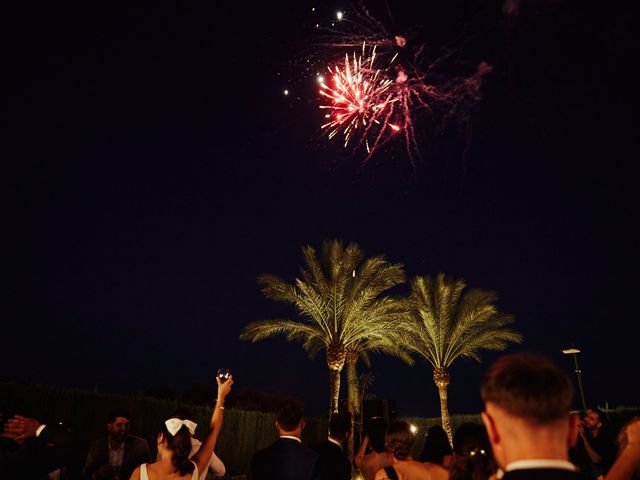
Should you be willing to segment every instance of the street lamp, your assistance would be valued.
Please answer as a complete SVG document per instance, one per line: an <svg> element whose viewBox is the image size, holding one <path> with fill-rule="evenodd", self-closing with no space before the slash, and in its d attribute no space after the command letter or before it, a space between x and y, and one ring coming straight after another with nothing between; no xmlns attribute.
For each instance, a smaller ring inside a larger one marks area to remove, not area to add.
<svg viewBox="0 0 640 480"><path fill-rule="evenodd" d="M583 409L586 413L587 408L584 394L582 381L581 374L581 369L579 368L578 359L577 355L582 352L577 348L570 348L566 349L562 349L562 353L568 355L573 355L576 376L577 376L578 383Z"/></svg>

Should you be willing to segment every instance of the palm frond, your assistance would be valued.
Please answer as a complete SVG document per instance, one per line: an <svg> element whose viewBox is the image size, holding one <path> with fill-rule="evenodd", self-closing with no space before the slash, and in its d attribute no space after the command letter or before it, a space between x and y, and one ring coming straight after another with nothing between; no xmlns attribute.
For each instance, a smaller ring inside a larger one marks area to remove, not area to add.
<svg viewBox="0 0 640 480"><path fill-rule="evenodd" d="M318 337L319 333L318 328L307 324L285 319L276 319L272 320L265 320L251 323L247 325L241 334L240 339L254 342L278 335L284 335L289 340L300 340L304 341L309 337Z"/></svg>

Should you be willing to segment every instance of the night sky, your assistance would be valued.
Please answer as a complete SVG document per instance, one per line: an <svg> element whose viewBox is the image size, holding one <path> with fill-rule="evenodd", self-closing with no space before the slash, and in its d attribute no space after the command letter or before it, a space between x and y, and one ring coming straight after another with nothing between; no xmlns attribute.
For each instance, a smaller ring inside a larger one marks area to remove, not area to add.
<svg viewBox="0 0 640 480"><path fill-rule="evenodd" d="M63 2L5 12L3 109L8 115L2 145L4 214L2 379L121 392L167 387L179 393L194 383L208 383L219 366L232 369L238 387L303 398L310 413L321 414L328 399L328 376L322 355L310 362L302 349L279 338L248 345L237 338L249 321L294 315L293 309L262 298L255 277L268 271L293 281L302 262L300 247L334 238L357 242L368 255L385 254L390 261L403 263L409 276L442 272L466 279L471 286L498 291L500 310L513 314L526 341L509 351L531 350L550 355L573 376L571 359L559 351L573 344L579 347L588 404L639 405L638 363L636 163L638 159L637 75L639 24L638 7L619 2L508 1L506 14L500 1L457 1L368 2L366 6L395 33L406 33L433 51L445 46L461 46L461 63L473 66L484 60L492 66L469 125L419 131L423 157L413 168L401 143L389 144L363 165L361 155L323 137L314 71L306 70L306 58L321 59L312 27L319 21L327 24L339 9L349 16L349 4L297 2L251 6L246 2ZM430 370L422 360L413 368L391 358L373 357L374 395L395 399L400 415L436 416L440 410ZM483 372L495 355L486 353L481 364L459 359L451 371L450 409L454 414L479 411L479 387Z"/></svg>

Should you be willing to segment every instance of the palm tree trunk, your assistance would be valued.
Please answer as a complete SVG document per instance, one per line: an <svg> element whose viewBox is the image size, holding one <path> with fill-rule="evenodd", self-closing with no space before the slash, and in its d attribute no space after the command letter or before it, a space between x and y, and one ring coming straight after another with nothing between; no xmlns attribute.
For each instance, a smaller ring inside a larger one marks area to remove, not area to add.
<svg viewBox="0 0 640 480"><path fill-rule="evenodd" d="M338 412L340 387L340 374L345 362L346 355L343 349L331 346L327 348L327 363L329 370L330 393L329 406L329 414L336 413Z"/></svg>
<svg viewBox="0 0 640 480"><path fill-rule="evenodd" d="M329 406L329 412L330 414L338 412L339 397L340 383L340 370L329 368L330 397Z"/></svg>
<svg viewBox="0 0 640 480"><path fill-rule="evenodd" d="M348 443L348 454L349 458L353 458L354 451L355 431L354 432L355 421L360 410L360 394L358 382L358 377L356 365L357 363L357 354L351 353L347 355L348 398L349 413L351 414L351 431Z"/></svg>
<svg viewBox="0 0 640 480"><path fill-rule="evenodd" d="M453 441L448 406L447 388L450 382L449 372L444 367L438 367L434 369L433 379L438 389L440 401L441 415L442 426L448 437L450 445L453 445Z"/></svg>

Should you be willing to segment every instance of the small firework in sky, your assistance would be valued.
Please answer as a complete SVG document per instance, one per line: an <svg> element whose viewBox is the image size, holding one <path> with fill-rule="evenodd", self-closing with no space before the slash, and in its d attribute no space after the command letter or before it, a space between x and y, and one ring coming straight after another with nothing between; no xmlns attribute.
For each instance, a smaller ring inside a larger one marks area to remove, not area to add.
<svg viewBox="0 0 640 480"><path fill-rule="evenodd" d="M391 104L395 101L391 92L393 88L393 81L387 78L383 72L376 64L376 47L367 52L366 44L363 44L361 54L346 55L344 61L337 65L328 67L329 83L325 82L324 77L318 76L320 87L319 93L329 102L319 107L328 111L325 116L328 121L321 127L328 131L329 139L339 134L343 135L345 148L354 136L358 137L358 145L364 143L369 153L371 152L368 139L368 135L374 135L376 139L387 129L393 127L387 120L387 113L391 108Z"/></svg>
<svg viewBox="0 0 640 480"><path fill-rule="evenodd" d="M320 85L321 109L325 110L325 123L321 126L330 139L341 135L345 147L366 148L366 161L370 158L378 148L395 138L403 138L408 156L414 166L420 156L419 139L428 135L428 126L416 121L426 119L431 127L450 122L453 118L459 126L470 122L470 112L480 99L480 87L484 74L491 71L491 67L479 68L468 76L447 73L446 66L459 61L454 57L460 51L449 49L440 54L426 49L425 45L403 35L394 35L361 4L347 12L338 12L337 17L340 22L340 28L333 22L321 28L315 57L328 63L326 79L318 71L316 78Z"/></svg>
<svg viewBox="0 0 640 480"><path fill-rule="evenodd" d="M396 133L403 132L408 154L413 162L415 154L419 154L412 112L418 109L431 110L430 102L440 100L442 96L434 86L429 85L415 72L408 73L407 69L399 65L394 65L396 54L385 64L376 54L376 46L367 51L367 46L363 42L361 54L346 55L344 61L328 68L330 83L325 82L319 75L320 94L328 103L321 104L320 108L329 111L324 115L327 120L321 127L326 130L330 139L338 135L343 135L345 148L355 138L356 147L365 146L368 160L378 148L388 142Z"/></svg>

